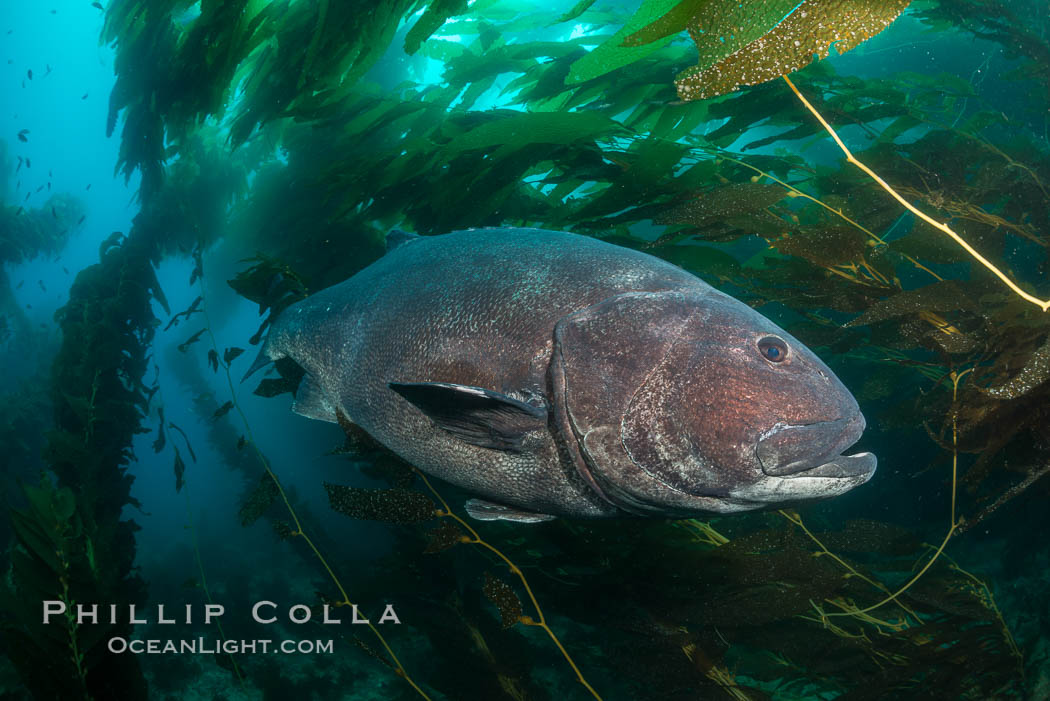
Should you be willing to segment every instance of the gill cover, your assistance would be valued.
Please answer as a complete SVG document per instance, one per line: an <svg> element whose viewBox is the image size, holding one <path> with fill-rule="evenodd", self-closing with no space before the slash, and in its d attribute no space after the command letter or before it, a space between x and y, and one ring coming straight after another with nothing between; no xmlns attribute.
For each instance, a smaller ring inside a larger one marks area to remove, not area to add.
<svg viewBox="0 0 1050 701"><path fill-rule="evenodd" d="M632 513L667 513L669 507L695 508L705 500L688 487L708 470L698 446L690 445L691 427L675 425L682 412L666 411L665 402L685 400L675 396L669 360L687 327L703 323L705 315L699 295L676 292L635 292L620 294L564 318L556 325L551 369L555 420L582 477L609 502Z"/></svg>

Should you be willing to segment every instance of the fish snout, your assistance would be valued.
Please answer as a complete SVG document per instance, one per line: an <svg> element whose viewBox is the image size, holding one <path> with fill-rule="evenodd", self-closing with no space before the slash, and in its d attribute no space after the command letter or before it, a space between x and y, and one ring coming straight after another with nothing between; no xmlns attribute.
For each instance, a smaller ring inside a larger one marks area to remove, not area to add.
<svg viewBox="0 0 1050 701"><path fill-rule="evenodd" d="M756 452L764 473L771 476L787 476L834 463L844 465L860 460L863 464L853 465L859 469L866 468L866 459L875 457L867 453L852 457L841 455L845 450L858 441L866 425L863 415L858 412L850 417L801 425L778 424L764 433L757 443Z"/></svg>

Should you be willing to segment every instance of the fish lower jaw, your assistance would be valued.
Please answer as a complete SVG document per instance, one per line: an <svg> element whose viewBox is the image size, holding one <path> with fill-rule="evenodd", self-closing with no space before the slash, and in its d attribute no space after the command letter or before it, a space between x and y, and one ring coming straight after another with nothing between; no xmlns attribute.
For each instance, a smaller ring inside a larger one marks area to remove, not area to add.
<svg viewBox="0 0 1050 701"><path fill-rule="evenodd" d="M784 479L793 479L805 477L816 477L836 479L862 478L865 483L875 472L877 461L875 455L866 451L852 455L843 455L818 466L780 476Z"/></svg>
<svg viewBox="0 0 1050 701"><path fill-rule="evenodd" d="M770 508L777 504L803 502L827 499L841 495L869 481L876 471L877 459L870 451L853 455L843 456L824 464L785 476L762 475L758 481L733 490L728 495L731 499L754 503L753 508Z"/></svg>

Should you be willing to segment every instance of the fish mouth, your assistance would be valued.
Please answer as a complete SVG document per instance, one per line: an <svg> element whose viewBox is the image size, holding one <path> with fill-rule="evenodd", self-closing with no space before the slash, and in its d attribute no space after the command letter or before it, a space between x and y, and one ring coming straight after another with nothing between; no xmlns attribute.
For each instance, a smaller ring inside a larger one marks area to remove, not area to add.
<svg viewBox="0 0 1050 701"><path fill-rule="evenodd" d="M876 470L877 459L870 451L845 456L844 451L857 442L864 431L865 423L863 415L858 412L851 417L800 425L777 424L761 435L756 447L756 453L763 472L769 476L791 479L804 477L845 478L867 480Z"/></svg>

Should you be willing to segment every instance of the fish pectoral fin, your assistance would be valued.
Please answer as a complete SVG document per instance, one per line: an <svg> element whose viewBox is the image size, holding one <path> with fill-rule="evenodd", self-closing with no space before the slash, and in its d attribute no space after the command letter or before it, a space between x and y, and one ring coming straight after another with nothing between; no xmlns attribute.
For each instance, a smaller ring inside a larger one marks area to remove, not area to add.
<svg viewBox="0 0 1050 701"><path fill-rule="evenodd" d="M292 405L292 411L308 418L334 423L339 423L335 407L326 396L314 376L306 373L302 379L295 394L295 399Z"/></svg>
<svg viewBox="0 0 1050 701"><path fill-rule="evenodd" d="M465 442L482 447L518 452L526 433L545 428L547 424L547 411L497 392L458 384L433 382L405 383L390 382L388 386L428 416L437 426Z"/></svg>
<svg viewBox="0 0 1050 701"><path fill-rule="evenodd" d="M553 515L531 512L504 505L476 498L465 501L465 510L472 518L483 521L502 520L524 523L536 523L557 519Z"/></svg>

